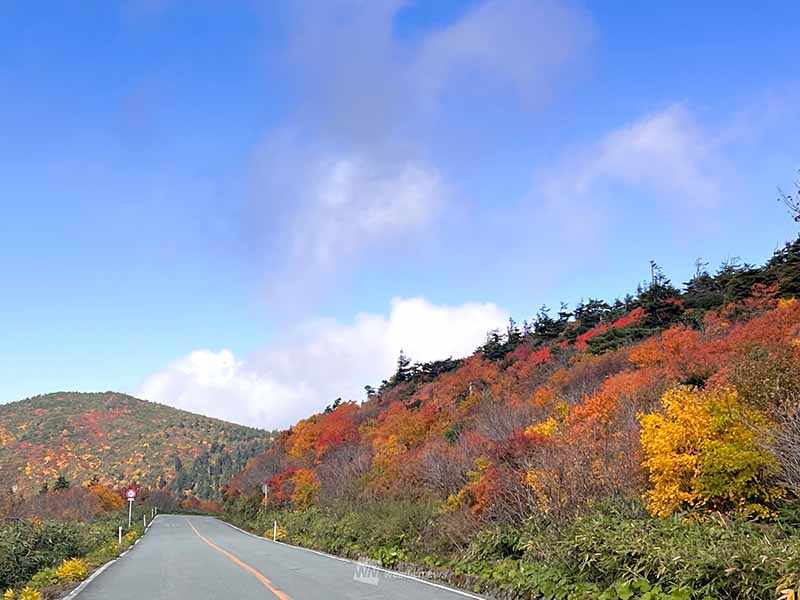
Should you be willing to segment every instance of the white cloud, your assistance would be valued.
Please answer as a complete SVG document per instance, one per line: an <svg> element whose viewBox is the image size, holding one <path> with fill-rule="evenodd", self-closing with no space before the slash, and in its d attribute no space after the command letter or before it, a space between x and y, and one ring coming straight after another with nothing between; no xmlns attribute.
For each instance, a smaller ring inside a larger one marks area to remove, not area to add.
<svg viewBox="0 0 800 600"><path fill-rule="evenodd" d="M340 158L321 161L306 187L307 207L297 215L292 232L291 245L295 258L311 261L320 266L331 266L337 259L354 252L366 244L422 227L430 221L444 201L445 191L441 176L436 170L417 162L407 162L396 165L381 165L362 158Z"/></svg>
<svg viewBox="0 0 800 600"><path fill-rule="evenodd" d="M581 57L592 30L584 12L554 0L490 0L477 4L446 25L411 35L398 35L398 16L412 4L403 0L336 0L313 3L290 3L282 21L286 28L286 72L293 109L279 129L269 134L254 159L253 209L244 227L271 262L269 293L276 304L302 305L310 290L326 289L334 272L397 237L413 248L418 233L433 223L449 202L451 187L431 152L430 140L450 126L443 96L456 96L469 103L470 92L477 89L482 103L489 88L496 103L506 102L510 89L526 99L547 97L568 65ZM423 361L467 354L483 341L486 331L504 323L507 313L492 304L437 305L418 299L394 299L388 315L361 313L348 324L326 321L306 324L287 342L272 346L243 361L229 351L197 350L148 378L139 392L146 398L229 419L265 426L283 426L323 407L337 397L361 398L364 384L376 384L391 373L401 347L415 360ZM465 103L461 109L482 109Z"/></svg>
<svg viewBox="0 0 800 600"><path fill-rule="evenodd" d="M673 104L662 111L642 117L604 135L600 139L581 148L573 149L566 158L544 173L531 199L536 201L544 221L559 224L551 233L564 242L582 244L595 241L611 221L621 221L613 213L625 208L625 189L636 189L636 203L649 202L664 216L683 222L691 218L694 225L708 226L708 220L697 218L698 211L716 209L722 196L722 183L728 175L718 139L699 124L683 104Z"/></svg>
<svg viewBox="0 0 800 600"><path fill-rule="evenodd" d="M203 349L194 351L146 379L138 391L140 397L193 412L240 423L258 425L268 424L275 416L275 410L280 413L299 400L304 391L302 385L286 386L250 369L242 362L236 359L231 351L224 349L218 352Z"/></svg>
<svg viewBox="0 0 800 600"><path fill-rule="evenodd" d="M290 28L288 55L303 120L312 122L318 131L339 141L371 144L380 143L402 131L407 135L409 125L419 125L420 118L430 116L427 111L448 87L460 85L479 89L488 84L505 84L527 98L547 97L557 82L584 54L593 37L593 30L588 14L568 3L555 0L489 0L477 4L449 23L414 36L398 37L396 25L398 17L412 3L398 0L361 2L335 0L316 4L293 3L287 22ZM504 101L504 93L496 96L497 103Z"/></svg>
<svg viewBox="0 0 800 600"><path fill-rule="evenodd" d="M593 37L592 27L587 14L564 3L547 0L533 2L528 0L492 0L479 5L449 26L430 34L423 44L415 70L421 95L436 97L459 72L476 72L488 79L510 84L526 97L546 96L567 66L581 56Z"/></svg>
<svg viewBox="0 0 800 600"><path fill-rule="evenodd" d="M392 301L388 316L362 312L349 324L327 321L308 323L296 333L292 341L265 349L246 361L239 360L228 350L219 351L197 350L147 378L137 394L143 398L224 419L261 427L286 427L299 419L320 410L336 398L362 399L364 385L378 383L392 373L398 353L402 348L413 360L424 361L469 355L483 340L486 332L505 323L508 312L490 303L468 303L456 306L436 305L421 298L397 298Z"/></svg>
<svg viewBox="0 0 800 600"><path fill-rule="evenodd" d="M264 236L275 243L269 254L277 269L269 288L280 297L306 295L307 287L319 287L318 281L401 232L409 242L446 209L450 184L428 149L431 136L439 134L448 118L437 102L444 92L480 90L499 84L492 97L497 104L507 101L509 87L527 98L547 97L567 66L582 56L592 32L588 18L582 11L554 0L490 0L474 6L447 24L410 36L398 35L397 21L411 3L400 0L336 0L318 3L290 3L285 16L287 31L285 60L295 105L281 132L272 132L255 159L257 210L271 232ZM459 95L466 104L469 93Z"/></svg>
<svg viewBox="0 0 800 600"><path fill-rule="evenodd" d="M646 186L660 193L669 193L671 200L683 203L687 202L713 205L719 197L717 170L719 164L711 136L701 129L684 106L677 103L658 113L648 115L609 133L586 149L575 152L576 157L564 161L545 182L545 191L550 198L593 194L599 184L617 183Z"/></svg>

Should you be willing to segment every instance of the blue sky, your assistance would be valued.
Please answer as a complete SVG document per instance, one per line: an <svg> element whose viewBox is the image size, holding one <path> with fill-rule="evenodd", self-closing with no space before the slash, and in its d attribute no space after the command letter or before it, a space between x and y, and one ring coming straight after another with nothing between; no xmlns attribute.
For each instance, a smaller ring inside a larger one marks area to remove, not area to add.
<svg viewBox="0 0 800 600"><path fill-rule="evenodd" d="M775 202L777 184L789 188L799 165L800 83L796 74L800 5L789 1L747 6L720 2L635 3L510 0L416 2L337 0L322 3L134 0L127 2L6 2L0 10L0 265L3 274L0 402L61 389L121 390L185 408L265 427L283 426L341 396L358 398L363 386L387 376L400 346L419 360L468 353L506 315L529 318L542 303L623 295L648 275L648 261L655 258L675 281L685 281L699 256L715 264L730 255L761 263L777 245L796 235L796 227Z"/></svg>

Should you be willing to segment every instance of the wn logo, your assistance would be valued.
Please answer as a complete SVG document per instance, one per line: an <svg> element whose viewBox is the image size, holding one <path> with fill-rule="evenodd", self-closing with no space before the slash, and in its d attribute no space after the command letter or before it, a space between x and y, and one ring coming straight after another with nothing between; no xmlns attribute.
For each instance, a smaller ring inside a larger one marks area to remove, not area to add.
<svg viewBox="0 0 800 600"><path fill-rule="evenodd" d="M358 582L376 586L379 584L380 575L380 571L374 567L370 565L360 563L356 563L353 580Z"/></svg>

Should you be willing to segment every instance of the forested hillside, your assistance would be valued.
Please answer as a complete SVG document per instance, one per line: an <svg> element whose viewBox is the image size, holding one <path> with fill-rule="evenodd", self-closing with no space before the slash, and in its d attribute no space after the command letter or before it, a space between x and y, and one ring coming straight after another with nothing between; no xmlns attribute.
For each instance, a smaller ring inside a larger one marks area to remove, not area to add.
<svg viewBox="0 0 800 600"><path fill-rule="evenodd" d="M178 498L191 497L208 500L220 500L222 486L243 467L249 458L265 450L271 440L268 432L229 423L112 392L100 393L63 392L34 397L0 406L0 477L4 491L14 485L22 495L35 494L61 477L76 485L97 482L112 488L133 484L169 490Z"/></svg>
<svg viewBox="0 0 800 600"><path fill-rule="evenodd" d="M604 301L591 298L554 313L543 307L532 321L489 333L485 344L467 359L415 364L401 354L395 374L376 389L367 385L365 402L338 402L281 433L275 445L250 461L225 490L229 517L262 532L277 518L288 540L351 556L368 556L388 566L422 567L452 582L508 597L587 598L773 598L779 586L795 585L800 574L800 513L795 509L800 487L800 413L800 238L780 249L762 267L730 261L712 272L700 262L692 279L676 286L652 263L650 280L624 299ZM260 487L268 482L268 498L263 500Z"/></svg>

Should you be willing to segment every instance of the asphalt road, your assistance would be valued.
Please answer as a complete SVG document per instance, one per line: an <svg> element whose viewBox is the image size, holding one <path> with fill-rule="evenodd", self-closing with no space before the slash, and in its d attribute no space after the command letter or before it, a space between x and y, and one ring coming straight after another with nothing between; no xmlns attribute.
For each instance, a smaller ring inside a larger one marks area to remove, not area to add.
<svg viewBox="0 0 800 600"><path fill-rule="evenodd" d="M248 535L214 518L190 516L160 515L137 545L92 580L76 595L75 600L207 600L222 599L241 600L268 599L291 600L388 599L453 600L479 597L379 571L364 566Z"/></svg>

